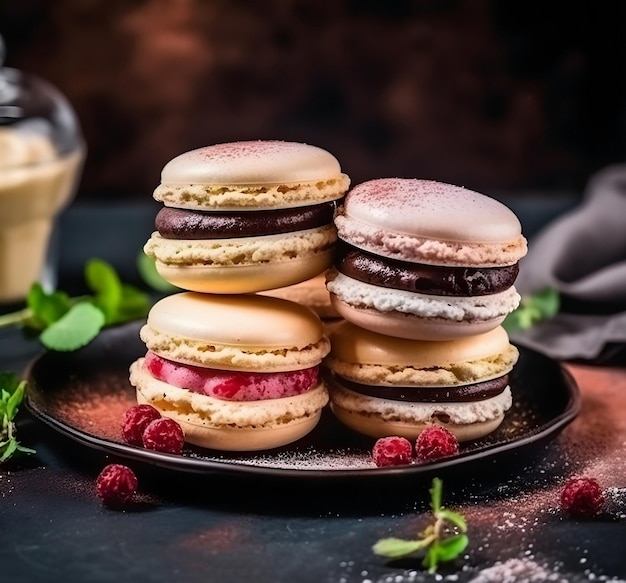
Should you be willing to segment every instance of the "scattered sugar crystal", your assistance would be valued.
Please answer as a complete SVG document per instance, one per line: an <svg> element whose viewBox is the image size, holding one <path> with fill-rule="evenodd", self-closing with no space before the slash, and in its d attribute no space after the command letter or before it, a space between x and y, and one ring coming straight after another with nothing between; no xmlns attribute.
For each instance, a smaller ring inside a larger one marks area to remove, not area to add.
<svg viewBox="0 0 626 583"><path fill-rule="evenodd" d="M562 581L558 573L548 571L544 567L529 559L511 559L504 562L498 562L493 566L482 570L468 583L537 583L549 581Z"/></svg>

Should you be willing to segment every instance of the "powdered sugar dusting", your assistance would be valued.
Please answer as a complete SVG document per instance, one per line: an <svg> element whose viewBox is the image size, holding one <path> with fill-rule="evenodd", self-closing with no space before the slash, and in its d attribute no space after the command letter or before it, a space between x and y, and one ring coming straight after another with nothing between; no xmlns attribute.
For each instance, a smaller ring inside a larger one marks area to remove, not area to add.
<svg viewBox="0 0 626 583"><path fill-rule="evenodd" d="M369 181L356 186L348 193L345 203L345 216L352 220L388 229L394 232L451 241L480 242L505 242L517 239L521 234L521 225L514 213L503 204L492 198L465 188L440 182L415 179L388 178Z"/></svg>
<svg viewBox="0 0 626 583"><path fill-rule="evenodd" d="M392 212L399 209L408 209L424 212L446 212L453 211L460 205L469 205L485 209L493 205L496 201L481 194L463 187L435 181L415 179L389 178L381 178L362 183L354 187L347 199L347 205L355 204L376 205L374 212L384 212L384 208Z"/></svg>
<svg viewBox="0 0 626 583"><path fill-rule="evenodd" d="M245 141L217 144L193 150L186 154L181 155L192 161L201 161L217 163L229 163L253 160L254 159L267 159L268 156L287 156L292 155L305 149L314 148L305 144L271 140L259 140L255 141Z"/></svg>
<svg viewBox="0 0 626 583"><path fill-rule="evenodd" d="M560 563L551 564L545 561L540 562L527 557L497 561L491 566L478 570L465 565L460 573L438 574L428 575L422 570L412 569L400 574L388 574L378 577L372 577L368 571L362 571L361 583L409 583L436 582L451 583L455 582L464 583L576 583L596 582L613 583L626 583L624 579L595 574L590 569L581 574L574 574L564 569ZM354 579L346 577L339 580L345 583ZM342 566L347 567L353 567L349 562L344 562Z"/></svg>
<svg viewBox="0 0 626 583"><path fill-rule="evenodd" d="M498 562L492 567L484 569L471 579L469 583L521 583L525 582L530 583L535 582L558 581L564 583L567 581L559 573L554 571L550 572L546 567L542 566L527 558L521 559L510 559L504 562Z"/></svg>
<svg viewBox="0 0 626 583"><path fill-rule="evenodd" d="M206 184L250 184L285 183L320 181L339 177L341 173L339 162L332 154L318 147L301 143L270 140L258 140L216 144L183 153L167 163L163 169L161 179L163 184L197 183Z"/></svg>
<svg viewBox="0 0 626 583"><path fill-rule="evenodd" d="M487 488L457 483L444 481L445 503L465 516L469 527L470 544L465 554L433 576L426 574L417 558L414 568L392 569L389 564L386 571L377 574L372 567L360 579L361 583L413 583L427 581L471 583L588 583L593 582L626 583L619 569L611 571L611 565L598 558L619 551L621 543L619 528L610 527L616 538L615 542L602 536L607 524L624 524L626 520L626 418L623 413L626 407L626 380L622 370L569 365L569 369L579 383L583 397L581 414L554 442L545 445L527 465L521 464L508 474L495 464L492 470L495 484ZM582 523L560 509L560 492L567 478L574 475L587 475L597 478L605 489L607 502L602 515ZM612 565L624 565L616 557Z"/></svg>
<svg viewBox="0 0 626 583"><path fill-rule="evenodd" d="M251 457L227 457L220 455L213 457L204 453L198 456L201 459L222 462L226 461L230 464L268 468L294 469L306 471L360 470L377 468L370 454L348 449L338 449L322 453L312 448L308 450L288 451L278 453L262 454ZM197 455L192 452L191 457Z"/></svg>

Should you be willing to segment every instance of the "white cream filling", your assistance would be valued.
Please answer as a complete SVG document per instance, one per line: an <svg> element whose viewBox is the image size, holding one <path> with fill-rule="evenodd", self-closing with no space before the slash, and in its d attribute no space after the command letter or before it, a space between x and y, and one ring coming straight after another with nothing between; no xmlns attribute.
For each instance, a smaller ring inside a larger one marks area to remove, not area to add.
<svg viewBox="0 0 626 583"><path fill-rule="evenodd" d="M440 416L448 418L450 423L462 425L490 421L502 416L512 405L511 388L507 386L505 390L497 396L484 400L469 402L424 403L408 402L365 396L335 384L330 393L331 401L343 409L364 415L376 415L387 421L395 421L413 423L427 423Z"/></svg>
<svg viewBox="0 0 626 583"><path fill-rule="evenodd" d="M362 282L337 272L335 277L327 281L327 289L345 303L357 309L372 309L382 312L396 312L411 314L424 318L441 318L454 321L485 321L503 317L517 308L521 299L514 286L500 293L488 295L469 297L436 296L407 291L381 287Z"/></svg>

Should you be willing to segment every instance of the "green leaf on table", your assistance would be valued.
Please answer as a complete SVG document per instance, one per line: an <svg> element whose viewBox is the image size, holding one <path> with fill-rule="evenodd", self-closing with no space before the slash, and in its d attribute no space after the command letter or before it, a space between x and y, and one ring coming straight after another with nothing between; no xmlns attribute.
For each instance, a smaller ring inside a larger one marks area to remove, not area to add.
<svg viewBox="0 0 626 583"><path fill-rule="evenodd" d="M530 299L533 306L543 318L548 318L553 316L558 312L560 305L560 296L557 290L551 288L547 288L532 295Z"/></svg>
<svg viewBox="0 0 626 583"><path fill-rule="evenodd" d="M529 329L537 323L543 320L551 318L557 314L560 306L560 295L558 291L552 288L548 288L526 295L522 296L519 307L506 317L502 325L509 334L515 332Z"/></svg>
<svg viewBox="0 0 626 583"><path fill-rule="evenodd" d="M438 513L441 509L442 499L442 481L438 478L433 478L432 485L429 491L431 497L431 501L430 506L434 513Z"/></svg>
<svg viewBox="0 0 626 583"><path fill-rule="evenodd" d="M373 552L378 555L390 558L399 558L407 556L416 552L424 548L427 545L421 540L407 540L390 537L391 538L380 539L372 548Z"/></svg>
<svg viewBox="0 0 626 583"><path fill-rule="evenodd" d="M23 381L18 384L16 389L11 393L10 393L6 402L6 407L4 413L9 420L13 420L17 414L18 408L22 401L24 396L26 383ZM4 397L4 390L3 395Z"/></svg>
<svg viewBox="0 0 626 583"><path fill-rule="evenodd" d="M97 335L103 327L144 318L152 305L149 295L135 287L122 283L115 269L108 263L100 259L91 259L85 266L85 277L87 285L92 293L74 298L62 291L46 292L38 282L32 285L26 299L26 307L18 311L0 315L0 328L19 325L27 335L37 334L45 348L60 351L70 351L82 347Z"/></svg>
<svg viewBox="0 0 626 583"><path fill-rule="evenodd" d="M6 462L18 449L18 442L13 438L12 438L0 444L0 451L2 455L0 455L0 463Z"/></svg>
<svg viewBox="0 0 626 583"><path fill-rule="evenodd" d="M452 560L459 556L466 548L469 543L469 537L465 534L458 534L439 541L436 552L437 557L437 562L447 562Z"/></svg>
<svg viewBox="0 0 626 583"><path fill-rule="evenodd" d="M14 393L18 388L22 381L16 373L12 372L0 372L0 390L6 391L9 395Z"/></svg>
<svg viewBox="0 0 626 583"><path fill-rule="evenodd" d="M71 301L69 297L66 293L60 291L46 292L43 288L40 283L34 283L27 294L26 303L31 312L30 316L25 323L30 329L42 330L59 319L71 308Z"/></svg>
<svg viewBox="0 0 626 583"><path fill-rule="evenodd" d="M451 523L455 526L462 532L467 532L467 526L465 518L460 514L456 512L451 511L447 509L441 508L438 512L439 516Z"/></svg>
<svg viewBox="0 0 626 583"><path fill-rule="evenodd" d="M2 417L6 417L6 421L9 421L7 414L6 415L7 409L7 405L10 394L7 390L6 392L3 388L0 392L0 421L4 427L5 421Z"/></svg>
<svg viewBox="0 0 626 583"><path fill-rule="evenodd" d="M419 538L412 540L392 538L381 539L372 547L373 553L390 558L397 558L406 557L419 551L425 550L422 564L431 573L435 573L440 563L453 560L463 552L469 543L469 538L465 533L467 529L466 519L460 514L446 509L442 507L442 491L443 487L441 479L434 477L430 491L430 505L434 519L434 523L428 525Z"/></svg>
<svg viewBox="0 0 626 583"><path fill-rule="evenodd" d="M147 294L135 287L127 284L122 284L122 294L115 321L118 322L124 322L144 318L147 314L151 306L151 300Z"/></svg>
<svg viewBox="0 0 626 583"><path fill-rule="evenodd" d="M40 336L41 343L48 349L58 351L72 351L84 346L96 337L105 324L106 319L102 310L90 303L85 301L74 305L62 318L44 330Z"/></svg>
<svg viewBox="0 0 626 583"><path fill-rule="evenodd" d="M114 268L108 263L99 259L90 259L86 265L85 270L85 278L88 286L95 294L93 301L94 305L100 309L104 315L107 325L116 321L122 297L122 284L118 275Z"/></svg>
<svg viewBox="0 0 626 583"><path fill-rule="evenodd" d="M92 300L95 306L101 309L105 316L106 326L145 317L150 307L150 300L148 295L137 288L128 284L122 283L115 269L107 262L97 259L93 259L88 262L85 271L85 277L88 285L95 294Z"/></svg>
<svg viewBox="0 0 626 583"><path fill-rule="evenodd" d="M16 427L13 420L17 414L19 406L23 399L26 388L26 381L19 380L15 374L4 372L0 374L0 463L6 462L10 458L16 453L34 453L34 450L20 445L15 436L16 431Z"/></svg>
<svg viewBox="0 0 626 583"><path fill-rule="evenodd" d="M156 267L155 260L141 251L137 258L137 267L140 275L143 280L148 286L156 291L164 293L171 293L181 290L167 281L161 276Z"/></svg>

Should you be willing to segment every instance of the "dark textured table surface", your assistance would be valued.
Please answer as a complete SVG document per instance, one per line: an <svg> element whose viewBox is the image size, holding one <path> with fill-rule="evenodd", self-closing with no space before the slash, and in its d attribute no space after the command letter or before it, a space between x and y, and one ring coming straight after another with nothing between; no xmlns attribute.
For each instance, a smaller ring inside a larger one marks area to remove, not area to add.
<svg viewBox="0 0 626 583"><path fill-rule="evenodd" d="M441 568L438 575L426 575L418 559L389 562L373 554L371 545L384 536L411 537L426 525L429 484L422 479L325 483L318 481L243 478L183 473L137 463L141 492L138 501L125 511L105 509L94 495L94 480L102 467L116 458L74 442L33 418L25 409L20 412L18 430L21 442L37 450L36 455L0 468L0 581L25 582L222 581L403 583L413 581L565 581L622 580L626 573L626 369L618 365L567 364L582 393L582 413L555 438L530 450L443 474L445 505L463 512L469 522L470 546L459 559ZM83 256L103 255L132 277L134 257L150 229L152 207L120 209L77 209L65 215L62 236L62 279L72 279L72 265L81 263ZM607 507L603 514L591 520L576 520L560 512L558 494L567 476L582 474L597 476L607 491ZM0 337L0 369L21 371L40 350L35 342L25 340L17 330L5 330ZM99 231L116 219L119 236L106 239ZM76 244L86 232L93 238L89 244ZM524 224L526 215L518 210Z"/></svg>

